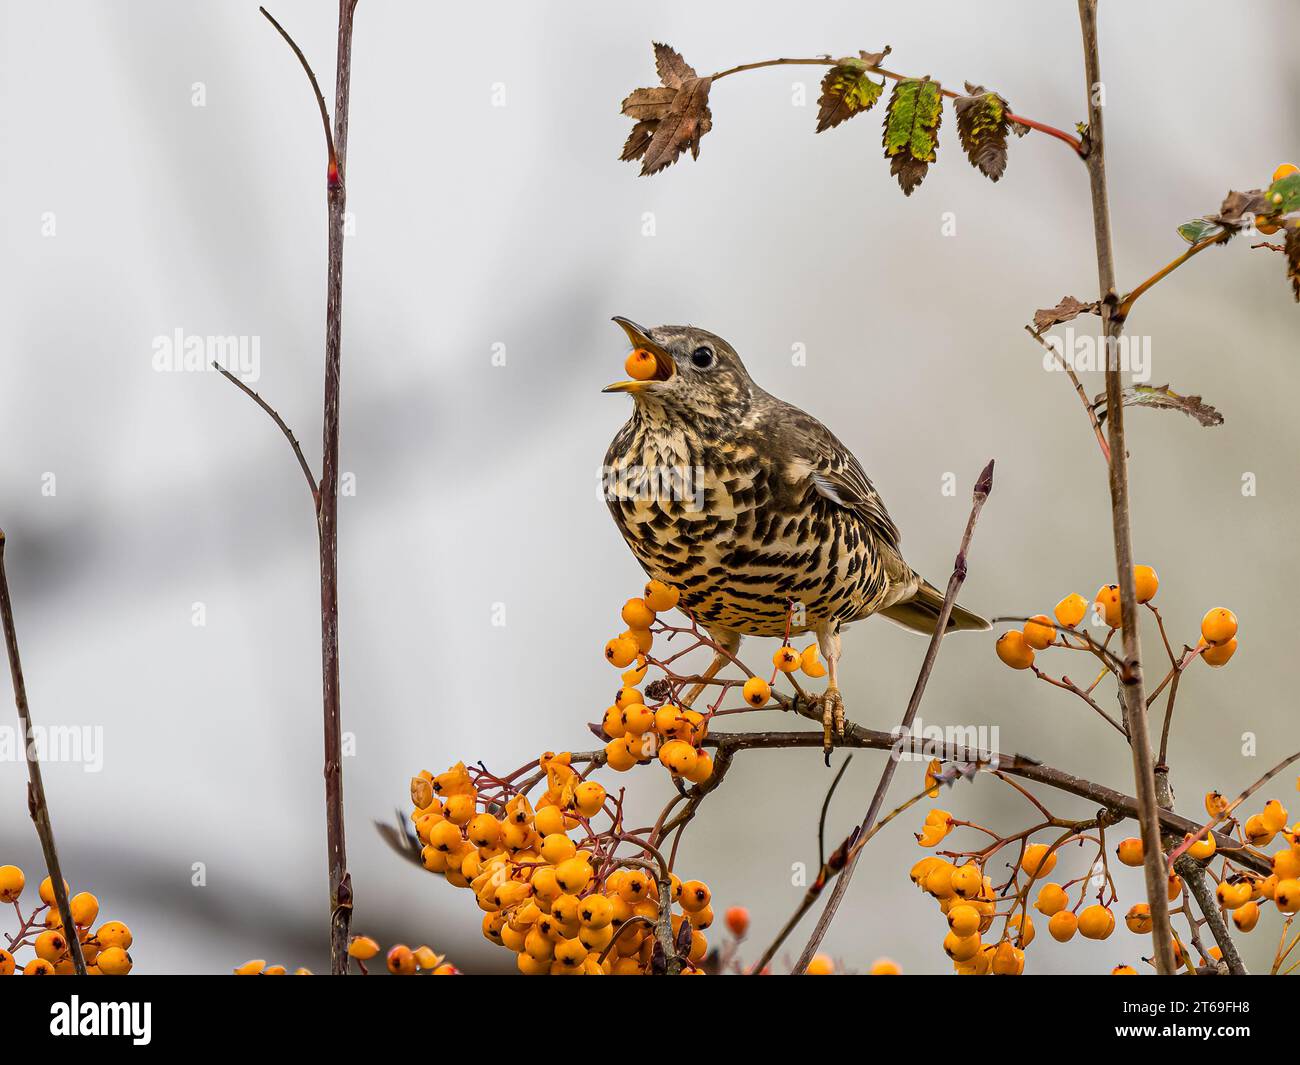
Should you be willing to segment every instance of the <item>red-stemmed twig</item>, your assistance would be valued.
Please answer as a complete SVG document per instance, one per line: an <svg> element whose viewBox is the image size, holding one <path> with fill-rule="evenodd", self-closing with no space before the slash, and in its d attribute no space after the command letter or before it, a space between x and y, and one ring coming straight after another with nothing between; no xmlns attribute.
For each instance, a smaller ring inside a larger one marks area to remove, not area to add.
<svg viewBox="0 0 1300 1065"><path fill-rule="evenodd" d="M42 777L20 658L10 592L4 562L6 538L0 529L0 623L2 623L16 707L23 732L24 753L28 770L28 809L40 842L55 899L74 969L78 975L86 975L86 965L71 912L64 878L62 873Z"/></svg>

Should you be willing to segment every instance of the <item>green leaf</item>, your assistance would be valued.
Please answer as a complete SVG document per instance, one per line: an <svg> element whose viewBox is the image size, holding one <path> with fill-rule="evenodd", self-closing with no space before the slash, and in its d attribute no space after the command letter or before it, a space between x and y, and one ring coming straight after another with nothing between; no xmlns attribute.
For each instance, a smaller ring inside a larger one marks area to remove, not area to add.
<svg viewBox="0 0 1300 1065"><path fill-rule="evenodd" d="M830 69L823 78L816 132L820 133L872 108L883 93L884 81L875 82L868 75L864 64L861 60L843 61Z"/></svg>
<svg viewBox="0 0 1300 1065"><path fill-rule="evenodd" d="M1265 196L1268 206L1266 214L1287 214L1300 209L1300 172L1296 172L1272 183L1266 191Z"/></svg>
<svg viewBox="0 0 1300 1065"><path fill-rule="evenodd" d="M1177 230L1180 236L1189 244L1194 245L1207 238L1215 236L1223 230L1222 226L1206 217L1190 220L1180 225Z"/></svg>
<svg viewBox="0 0 1300 1065"><path fill-rule="evenodd" d="M936 160L937 132L942 116L942 97L939 84L927 78L921 80L909 79L896 82L890 99L882 141L886 158L891 160L891 172L896 178L907 196L921 183L928 170L928 165Z"/></svg>
<svg viewBox="0 0 1300 1065"><path fill-rule="evenodd" d="M972 165L996 183L1005 171L1007 152L1007 134L1010 124L1006 116L1010 109L1005 100L997 94L966 82L967 95L956 99L954 105L960 141Z"/></svg>

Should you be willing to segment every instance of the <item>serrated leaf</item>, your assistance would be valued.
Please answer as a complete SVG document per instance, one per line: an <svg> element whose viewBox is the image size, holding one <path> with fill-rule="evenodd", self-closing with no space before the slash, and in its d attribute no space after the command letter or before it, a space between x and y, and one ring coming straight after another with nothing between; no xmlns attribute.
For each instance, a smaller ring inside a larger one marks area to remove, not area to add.
<svg viewBox="0 0 1300 1065"><path fill-rule="evenodd" d="M670 87L637 88L622 102L621 109L623 114L636 120L660 120L666 116L677 93L677 89Z"/></svg>
<svg viewBox="0 0 1300 1065"><path fill-rule="evenodd" d="M1205 403L1199 395L1181 395L1173 391L1169 385L1153 386L1141 384L1135 384L1121 390L1121 401L1124 406L1181 411L1205 427L1213 427L1223 424L1224 416L1213 407ZM1106 415L1106 396L1103 392L1093 400L1099 423L1104 422Z"/></svg>
<svg viewBox="0 0 1300 1065"><path fill-rule="evenodd" d="M1272 183L1265 193L1267 208L1263 213L1270 214L1287 214L1300 209L1300 171L1288 175Z"/></svg>
<svg viewBox="0 0 1300 1065"><path fill-rule="evenodd" d="M620 156L620 161L631 161L642 158L652 139L654 131L659 123L649 120L643 120L635 124L626 141Z"/></svg>
<svg viewBox="0 0 1300 1065"><path fill-rule="evenodd" d="M643 155L641 175L651 175L673 164L683 152L689 149L693 158L698 158L699 141L711 128L711 113L708 106L708 97L712 80L708 78L693 78L683 82L678 89L665 117L657 122Z"/></svg>
<svg viewBox="0 0 1300 1065"><path fill-rule="evenodd" d="M1224 227L1208 218L1191 219L1179 226L1177 230L1180 236L1189 244L1196 244L1223 231Z"/></svg>
<svg viewBox="0 0 1300 1065"><path fill-rule="evenodd" d="M883 93L884 81L876 82L871 79L865 69L860 69L857 65L842 63L831 68L822 79L816 132L820 133L872 108Z"/></svg>
<svg viewBox="0 0 1300 1065"><path fill-rule="evenodd" d="M997 94L966 83L967 96L957 97L954 103L960 141L971 163L994 182L998 181L1005 169L1007 153L1007 134L1010 124L1006 116L1010 110L1006 101Z"/></svg>
<svg viewBox="0 0 1300 1065"><path fill-rule="evenodd" d="M1054 325L1070 321L1085 313L1099 313L1099 305L1096 301L1084 303L1071 296L1066 295L1055 307L1037 310L1034 315L1034 325L1037 332L1041 334Z"/></svg>
<svg viewBox="0 0 1300 1065"><path fill-rule="evenodd" d="M890 99L882 141L886 158L891 161L891 172L898 180L905 195L909 195L923 180L930 164L936 160L937 132L942 118L942 97L939 83L927 79L906 79L896 83Z"/></svg>
<svg viewBox="0 0 1300 1065"><path fill-rule="evenodd" d="M655 55L656 69L664 86L678 89L687 81L697 77L696 72L675 49L665 43L653 42Z"/></svg>

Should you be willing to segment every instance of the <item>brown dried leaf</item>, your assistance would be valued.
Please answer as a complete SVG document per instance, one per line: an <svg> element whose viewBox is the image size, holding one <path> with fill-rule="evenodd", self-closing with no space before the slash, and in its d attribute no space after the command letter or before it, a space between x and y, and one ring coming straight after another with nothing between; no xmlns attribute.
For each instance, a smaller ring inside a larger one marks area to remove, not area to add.
<svg viewBox="0 0 1300 1065"><path fill-rule="evenodd" d="M693 158L698 158L699 141L711 128L711 113L707 103L712 79L695 77L683 82L679 88L666 116L658 122L651 138L644 151L641 174L651 175L673 164L688 148Z"/></svg>
<svg viewBox="0 0 1300 1065"><path fill-rule="evenodd" d="M635 89L622 103L621 108L623 114L636 120L660 120L666 116L677 92L675 88L659 86L655 87Z"/></svg>
<svg viewBox="0 0 1300 1065"><path fill-rule="evenodd" d="M1268 213L1265 195L1261 190L1251 190L1247 192L1230 191L1225 198L1218 214L1205 216L1209 221L1233 228L1238 228L1250 221L1249 217L1257 213Z"/></svg>
<svg viewBox="0 0 1300 1065"><path fill-rule="evenodd" d="M1098 302L1083 303L1075 298L1067 295L1055 307L1037 310L1034 315L1034 324L1036 331L1040 334L1055 325L1070 321L1085 313L1098 314L1099 310Z"/></svg>
<svg viewBox="0 0 1300 1065"><path fill-rule="evenodd" d="M1136 383L1122 390L1121 401L1124 406L1182 411L1204 427L1213 427L1223 424L1224 416L1213 407L1205 403L1200 395L1181 395L1173 391L1169 385L1153 386ZM1094 401L1099 423L1104 422L1106 415L1106 393L1101 393Z"/></svg>
<svg viewBox="0 0 1300 1065"><path fill-rule="evenodd" d="M675 49L665 43L653 42L656 62L656 68L663 85L674 89L679 88L687 81L697 77L696 72Z"/></svg>
<svg viewBox="0 0 1300 1065"><path fill-rule="evenodd" d="M873 53L864 50L860 50L859 57L868 66L873 68L878 66L892 51L891 46L886 45L882 51Z"/></svg>
<svg viewBox="0 0 1300 1065"><path fill-rule="evenodd" d="M635 124L626 141L620 156L621 161L631 161L641 158L650 144L658 122L649 120L643 120Z"/></svg>

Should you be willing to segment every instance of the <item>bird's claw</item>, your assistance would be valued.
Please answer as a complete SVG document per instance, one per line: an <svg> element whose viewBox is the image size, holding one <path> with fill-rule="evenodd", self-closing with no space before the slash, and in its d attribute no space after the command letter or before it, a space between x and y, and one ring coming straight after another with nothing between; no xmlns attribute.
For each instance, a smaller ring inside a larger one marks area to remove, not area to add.
<svg viewBox="0 0 1300 1065"><path fill-rule="evenodd" d="M845 714L842 696L837 688L829 688L819 699L822 705L823 739L823 749L827 765L836 739L843 739L845 732Z"/></svg>

